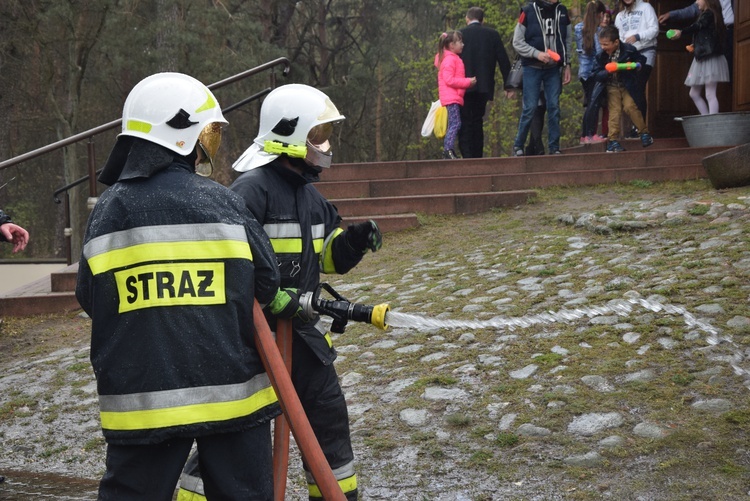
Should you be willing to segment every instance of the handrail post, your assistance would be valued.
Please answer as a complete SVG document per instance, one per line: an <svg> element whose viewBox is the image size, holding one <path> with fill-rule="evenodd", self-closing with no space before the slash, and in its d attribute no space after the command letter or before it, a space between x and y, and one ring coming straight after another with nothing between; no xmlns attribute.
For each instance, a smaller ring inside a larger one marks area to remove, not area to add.
<svg viewBox="0 0 750 501"><path fill-rule="evenodd" d="M88 156L88 166L89 196L88 205L90 210L93 209L93 205L95 205L98 195L97 184L96 168L95 151L94 136L90 136L87 146Z"/></svg>
<svg viewBox="0 0 750 501"><path fill-rule="evenodd" d="M72 238L71 217L70 202L70 198L69 193L66 189L65 193L64 204L65 202L64 210L65 224L64 233L66 260L68 266L72 264L72 248L71 244Z"/></svg>

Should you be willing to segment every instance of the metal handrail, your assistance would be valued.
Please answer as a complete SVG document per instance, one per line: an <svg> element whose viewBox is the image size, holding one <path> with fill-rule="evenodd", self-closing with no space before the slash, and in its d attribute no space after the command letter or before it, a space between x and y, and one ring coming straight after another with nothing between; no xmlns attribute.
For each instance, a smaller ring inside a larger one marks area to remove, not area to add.
<svg viewBox="0 0 750 501"><path fill-rule="evenodd" d="M254 94L238 102L223 109L221 114L226 115L239 108L266 95L271 92L272 88L266 88L264 90ZM90 178L90 174L86 175L54 191L53 196L54 201L58 204L63 201L57 196L70 189L83 183ZM94 171L96 175L100 174L103 168Z"/></svg>
<svg viewBox="0 0 750 501"><path fill-rule="evenodd" d="M72 264L71 245L72 231L70 227L70 199L67 193L70 189L89 180L89 204L90 208L95 203L97 195L96 175L102 170L97 171L95 158L93 137L99 134L115 128L121 125L123 119L118 119L37 149L6 160L0 163L0 170L10 167L78 142L88 139L88 174L55 191L52 196L57 204L61 203L58 195L65 192L65 231L64 229L66 258L68 265ZM278 66L283 66L282 75L288 76L291 69L290 62L286 57L281 57L206 86L212 90L217 89ZM228 113L269 93L276 85L276 74L271 72L271 87L250 96L224 109L222 113Z"/></svg>
<svg viewBox="0 0 750 501"><path fill-rule="evenodd" d="M7 160L0 162L0 171L7 168L75 143L115 128L121 125L122 118L113 121L88 130L59 141L17 156ZM289 60L283 56L262 65L250 69L209 85L206 86L212 90L217 89L272 68L280 65L284 66L282 73L285 77L289 74L291 68ZM274 81L271 86L275 85Z"/></svg>

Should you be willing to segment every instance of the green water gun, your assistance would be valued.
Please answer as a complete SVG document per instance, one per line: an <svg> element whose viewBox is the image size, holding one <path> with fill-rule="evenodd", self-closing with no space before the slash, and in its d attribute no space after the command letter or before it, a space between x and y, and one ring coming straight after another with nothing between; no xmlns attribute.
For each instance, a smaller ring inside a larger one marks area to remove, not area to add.
<svg viewBox="0 0 750 501"><path fill-rule="evenodd" d="M605 69L610 73L621 71L634 70L640 70L641 64L637 62L627 62L623 63L612 62L605 64Z"/></svg>

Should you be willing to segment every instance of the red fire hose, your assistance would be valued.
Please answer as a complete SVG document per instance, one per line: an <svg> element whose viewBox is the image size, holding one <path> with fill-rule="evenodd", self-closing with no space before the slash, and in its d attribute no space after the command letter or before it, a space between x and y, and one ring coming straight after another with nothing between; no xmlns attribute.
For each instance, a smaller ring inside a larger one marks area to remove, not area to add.
<svg viewBox="0 0 750 501"><path fill-rule="evenodd" d="M274 501L284 501L286 488L288 469L289 447L289 427L286 418L283 414L275 419L274 428L273 463L274 485ZM278 348L285 365L286 372L291 374L292 348L292 321L284 319L278 319L276 331L276 344Z"/></svg>
<svg viewBox="0 0 750 501"><path fill-rule="evenodd" d="M261 306L256 300L254 304L254 324L256 331L256 345L267 373L278 398L282 410L304 459L325 501L347 501L319 445L300 402L284 361L274 341L273 336L265 319ZM275 487L280 480L275 473Z"/></svg>

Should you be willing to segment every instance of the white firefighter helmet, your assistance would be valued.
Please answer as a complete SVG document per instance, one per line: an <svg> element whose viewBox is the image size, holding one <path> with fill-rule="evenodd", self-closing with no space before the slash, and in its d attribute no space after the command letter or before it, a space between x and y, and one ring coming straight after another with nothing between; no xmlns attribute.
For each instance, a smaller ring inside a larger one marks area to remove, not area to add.
<svg viewBox="0 0 750 501"><path fill-rule="evenodd" d="M304 159L310 167L323 168L330 167L332 154L328 140L332 134L334 124L345 119L326 94L310 86L299 84L289 84L278 87L267 95L261 107L259 132L252 145L233 163L233 170L244 172L267 164L283 153L291 157Z"/></svg>
<svg viewBox="0 0 750 501"><path fill-rule="evenodd" d="M135 86L127 97L123 110L122 127L122 135L137 137L160 145L183 156L191 155L197 142L211 163L220 143L222 125L227 124L218 102L212 92L203 84L193 77L179 73L164 72L152 75L144 79Z"/></svg>

